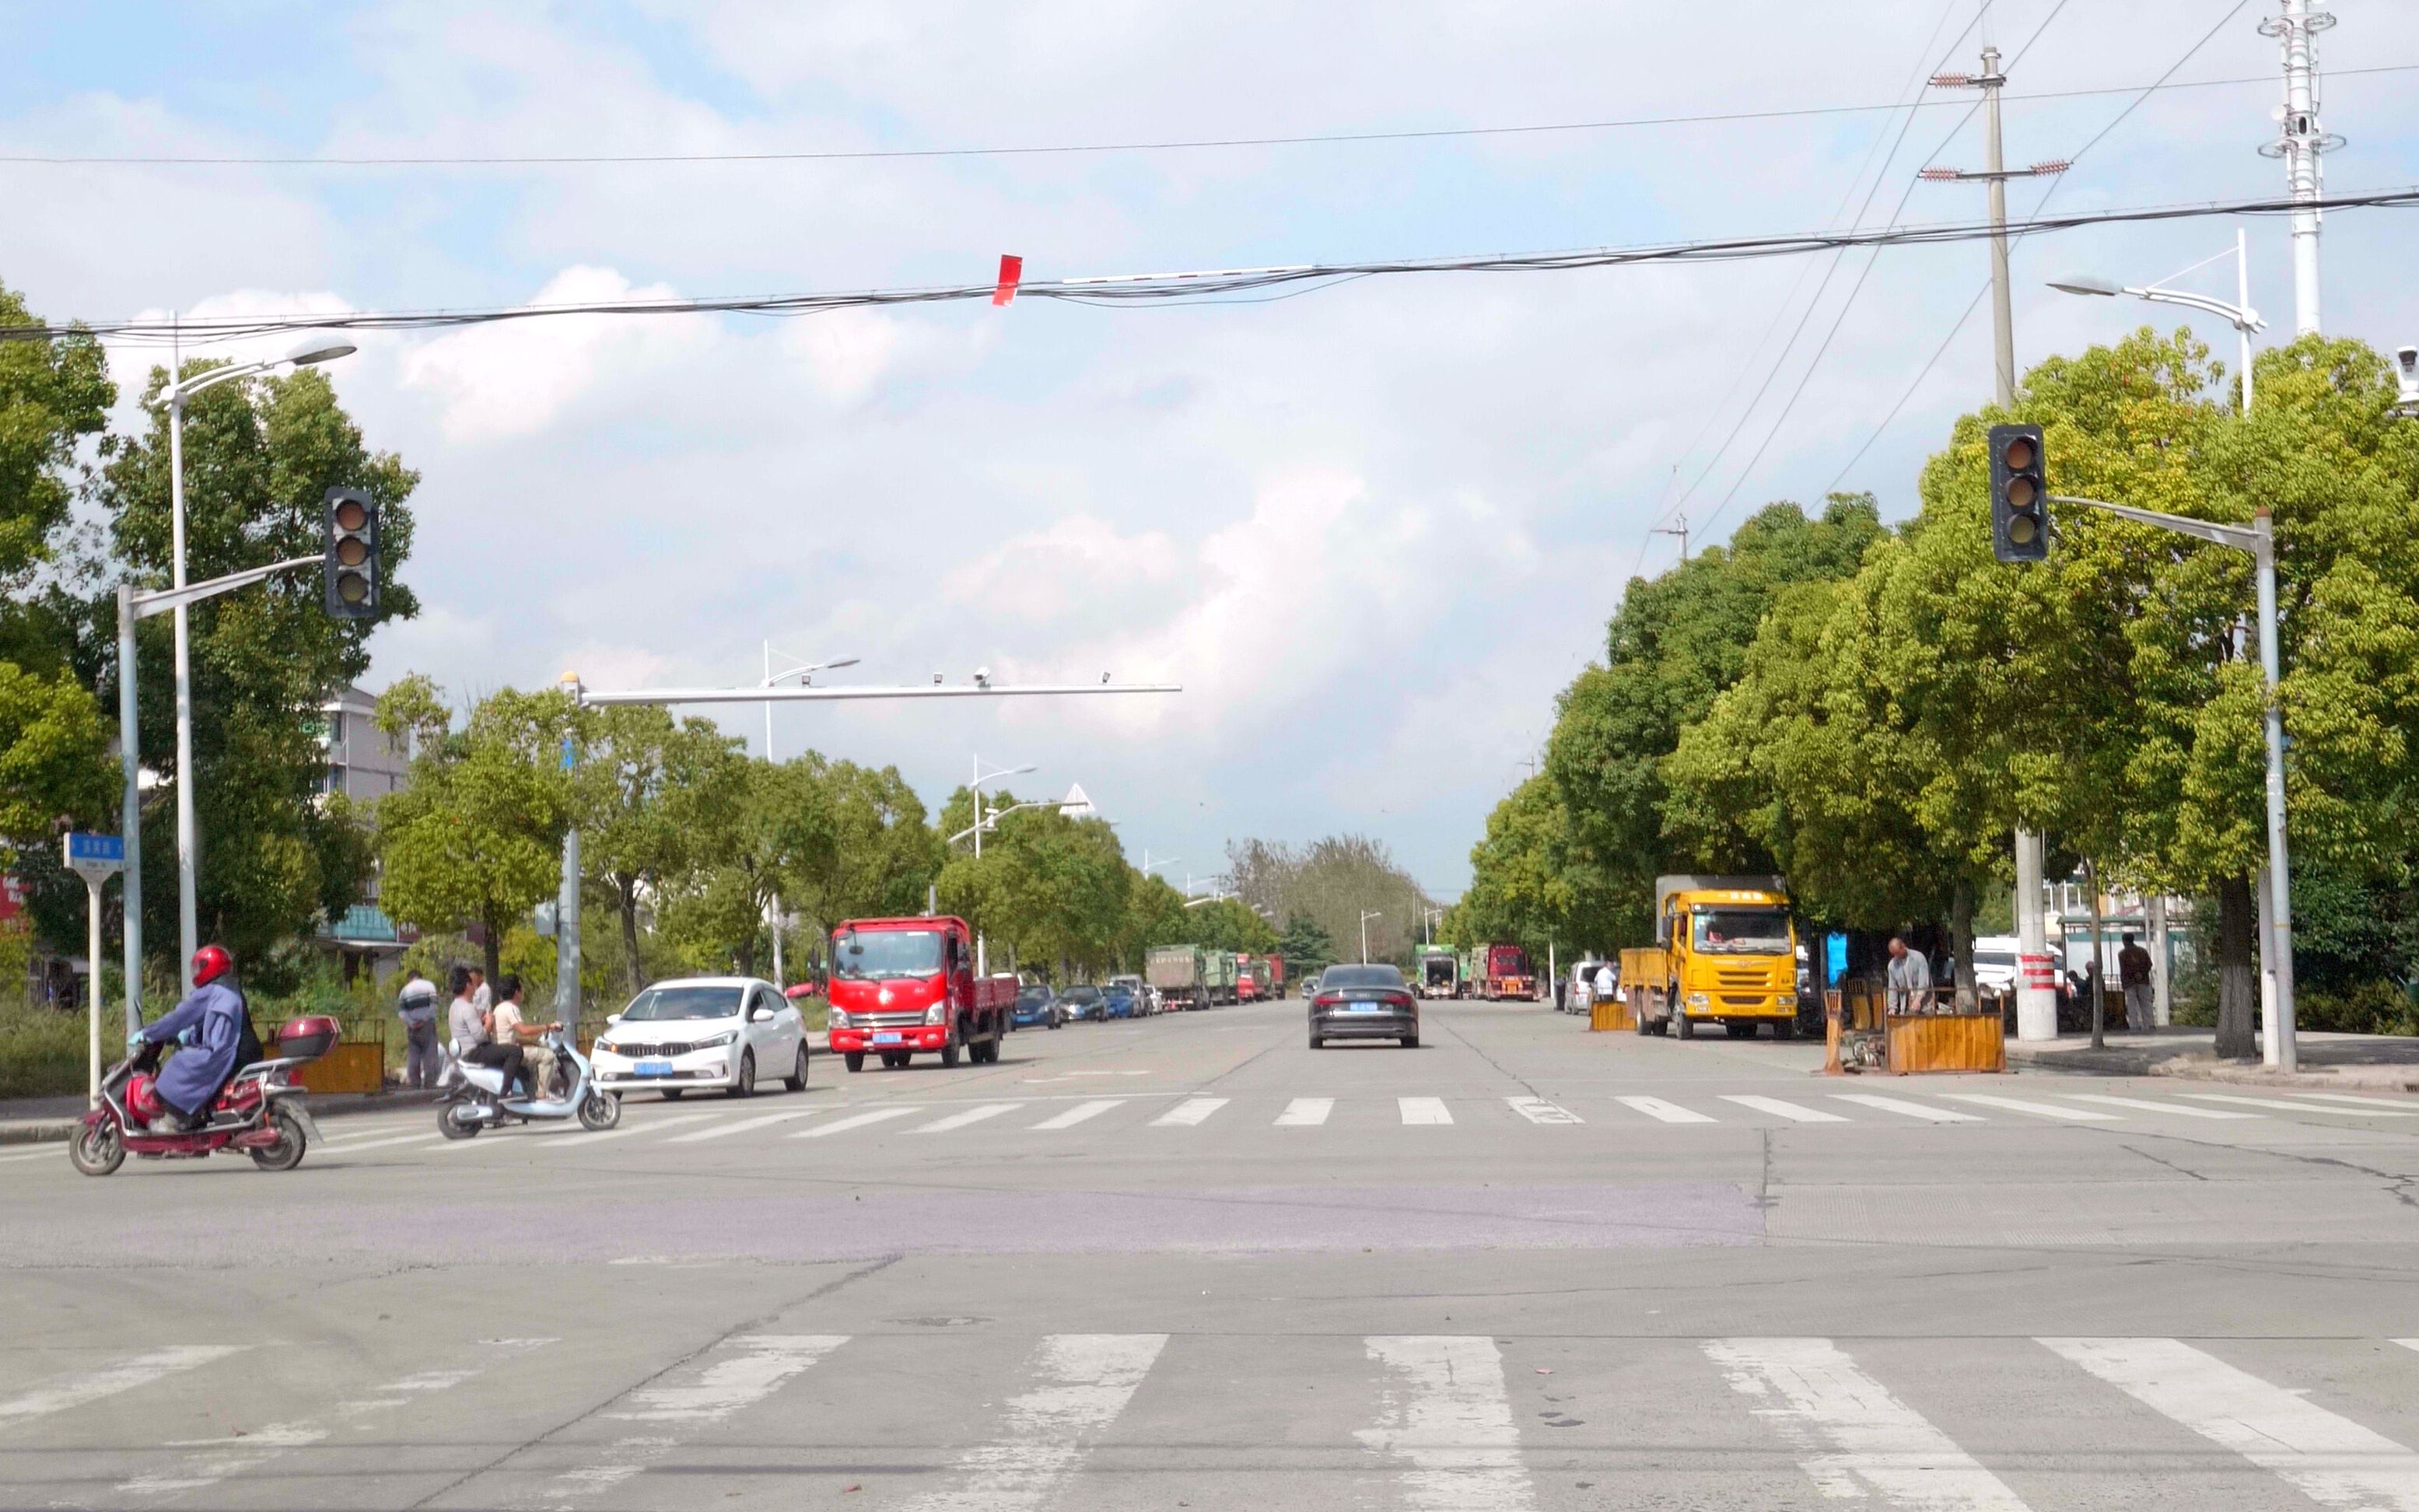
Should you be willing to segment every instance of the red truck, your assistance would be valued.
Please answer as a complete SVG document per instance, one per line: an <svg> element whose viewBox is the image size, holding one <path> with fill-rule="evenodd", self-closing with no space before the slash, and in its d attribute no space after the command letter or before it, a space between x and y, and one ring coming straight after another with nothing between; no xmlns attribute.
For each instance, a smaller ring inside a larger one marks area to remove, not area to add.
<svg viewBox="0 0 2419 1512"><path fill-rule="evenodd" d="M1285 969L1282 958L1271 955L1246 954L1239 954L1237 990L1239 1003L1283 998L1285 988Z"/></svg>
<svg viewBox="0 0 2419 1512"><path fill-rule="evenodd" d="M949 915L848 920L832 931L827 993L828 1044L853 1073L861 1070L870 1052L887 1068L904 1067L916 1054L936 1054L944 1066L957 1066L963 1054L978 1064L996 1061L1009 1026L1018 986L1013 975L976 976L973 934L966 921Z"/></svg>
<svg viewBox="0 0 2419 1512"><path fill-rule="evenodd" d="M1471 995L1490 1000L1536 998L1538 983L1531 962L1524 949L1514 944L1483 945L1472 951L1474 980L1469 985Z"/></svg>

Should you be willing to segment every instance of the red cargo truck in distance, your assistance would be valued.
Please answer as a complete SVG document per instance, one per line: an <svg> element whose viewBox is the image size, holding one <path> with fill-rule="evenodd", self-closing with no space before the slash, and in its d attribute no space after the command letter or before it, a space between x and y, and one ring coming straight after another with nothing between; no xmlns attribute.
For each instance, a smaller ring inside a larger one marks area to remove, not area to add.
<svg viewBox="0 0 2419 1512"><path fill-rule="evenodd" d="M827 993L828 1042L851 1072L861 1071L869 1053L892 1069L905 1066L916 1054L936 1054L944 1066L957 1066L962 1054L977 1063L995 1062L1009 1025L1018 985L1012 976L975 976L973 934L965 921L951 915L848 920L832 931Z"/></svg>
<svg viewBox="0 0 2419 1512"><path fill-rule="evenodd" d="M1511 998L1534 999L1537 995L1537 982L1532 964L1523 949L1515 945L1498 944L1480 947L1473 954L1476 960L1478 980L1473 985L1473 995L1491 1000Z"/></svg>
<svg viewBox="0 0 2419 1512"><path fill-rule="evenodd" d="M1243 953L1238 955L1237 1001L1242 1003L1257 1001L1271 995L1267 989L1265 958Z"/></svg>

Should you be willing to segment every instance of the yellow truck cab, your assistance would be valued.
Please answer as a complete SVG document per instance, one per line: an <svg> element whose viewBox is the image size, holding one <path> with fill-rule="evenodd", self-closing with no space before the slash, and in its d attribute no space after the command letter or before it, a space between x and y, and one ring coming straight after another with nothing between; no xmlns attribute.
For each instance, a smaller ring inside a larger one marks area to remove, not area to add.
<svg viewBox="0 0 2419 1512"><path fill-rule="evenodd" d="M1639 1033L1662 1034L1676 1027L1678 1038L1691 1039L1698 1026L1718 1021L1733 1038L1752 1037L1759 1024L1770 1023L1778 1039L1793 1036L1797 1013L1795 941L1786 882L1781 877L1675 874L1656 879L1656 946L1622 951L1620 976Z"/></svg>

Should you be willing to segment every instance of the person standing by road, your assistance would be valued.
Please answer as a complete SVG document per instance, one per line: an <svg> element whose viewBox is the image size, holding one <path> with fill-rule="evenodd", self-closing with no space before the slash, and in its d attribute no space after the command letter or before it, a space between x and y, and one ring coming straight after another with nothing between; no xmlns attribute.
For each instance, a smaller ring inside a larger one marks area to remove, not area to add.
<svg viewBox="0 0 2419 1512"><path fill-rule="evenodd" d="M1934 984L1929 962L1924 953L1911 949L1903 935L1893 935L1888 946L1889 964L1887 968L1886 1001L1887 1012L1901 1014L1930 1012L1933 1007Z"/></svg>
<svg viewBox="0 0 2419 1512"><path fill-rule="evenodd" d="M470 1002L484 1015L491 1014L496 997L486 980L483 968L476 966L468 967L470 989Z"/></svg>
<svg viewBox="0 0 2419 1512"><path fill-rule="evenodd" d="M415 968L407 972L406 980L398 994L396 1012L404 1026L407 1040L405 1076L407 1087L421 1090L436 1087L441 1063L436 1023L437 1010L437 988Z"/></svg>
<svg viewBox="0 0 2419 1512"><path fill-rule="evenodd" d="M1594 983L1594 995L1597 1000L1608 1001L1615 1000L1618 993L1617 980L1612 964L1609 961L1598 964Z"/></svg>
<svg viewBox="0 0 2419 1512"><path fill-rule="evenodd" d="M2137 942L2134 933L2122 933L2118 960L2126 1012L2126 1028L2137 1031L2151 1026L2153 1012L2153 995L2151 981L2153 963L2150 953Z"/></svg>

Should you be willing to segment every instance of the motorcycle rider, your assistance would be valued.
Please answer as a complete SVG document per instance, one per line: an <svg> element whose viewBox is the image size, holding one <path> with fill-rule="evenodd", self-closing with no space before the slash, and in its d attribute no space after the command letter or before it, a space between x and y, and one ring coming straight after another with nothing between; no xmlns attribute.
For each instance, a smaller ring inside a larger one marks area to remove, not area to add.
<svg viewBox="0 0 2419 1512"><path fill-rule="evenodd" d="M192 1033L157 1078L153 1087L165 1110L150 1126L155 1132L185 1134L205 1124L220 1090L238 1068L249 1022L243 998L225 979L234 971L232 956L223 947L211 943L197 950L191 964L194 989L177 1007L131 1038L130 1049L146 1042L163 1043Z"/></svg>

